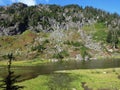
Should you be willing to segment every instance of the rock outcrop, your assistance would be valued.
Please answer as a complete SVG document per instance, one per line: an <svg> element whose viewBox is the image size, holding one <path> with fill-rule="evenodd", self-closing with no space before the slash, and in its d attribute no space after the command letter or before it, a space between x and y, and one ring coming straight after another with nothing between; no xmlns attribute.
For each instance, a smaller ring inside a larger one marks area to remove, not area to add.
<svg viewBox="0 0 120 90"><path fill-rule="evenodd" d="M62 6L52 5L40 5L42 4L35 6L30 6L28 7L27 5L20 3L16 3L10 6L0 7L0 36L5 35L15 35L23 33L26 30L31 30L35 32L42 32L40 31L47 32L51 32L55 30L67 30L75 28L79 29L83 26L85 25L89 25L98 21L103 20L103 13L104 15L108 15L106 12L95 9L91 7L88 7L84 8L84 9L77 5L71 5L60 7ZM101 17L101 13L100 15L101 11L102 12L102 16ZM102 18L97 18L100 17ZM92 14L93 12L93 16ZM104 21L106 21L105 19ZM95 12L97 13L94 13Z"/></svg>

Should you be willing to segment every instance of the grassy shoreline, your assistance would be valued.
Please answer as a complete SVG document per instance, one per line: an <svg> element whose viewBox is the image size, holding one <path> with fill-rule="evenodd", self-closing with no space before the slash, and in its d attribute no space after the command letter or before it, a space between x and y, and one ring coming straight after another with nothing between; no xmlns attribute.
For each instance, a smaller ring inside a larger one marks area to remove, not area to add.
<svg viewBox="0 0 120 90"><path fill-rule="evenodd" d="M47 60L39 59L36 59L32 60L22 60L16 61L12 61L12 66L34 66L44 64L50 62ZM6 61L0 61L0 66L4 66L7 65L8 61L9 60L4 60Z"/></svg>
<svg viewBox="0 0 120 90"><path fill-rule="evenodd" d="M18 84L27 86L22 90L31 90L29 89L36 90L52 90L50 89L55 90L84 90L86 88L90 88L88 89L87 90L91 89L94 90L119 90L120 88L120 79L118 77L120 74L120 68L111 69L113 68L109 69L102 69L84 70L78 69L80 70L69 70L57 71L52 74L48 75L40 75L37 77L33 79L29 80L28 80L20 83ZM83 87L83 83L85 83L84 85Z"/></svg>
<svg viewBox="0 0 120 90"><path fill-rule="evenodd" d="M36 59L30 60L21 60L13 61L12 64L14 66L32 66L41 65L47 63L52 62L52 59L50 60L37 58ZM89 59L91 60L99 60L104 59L102 60L109 59L120 59L120 56L119 55L115 56L114 55L110 56L106 56L108 57L100 56L93 58ZM7 65L8 61L9 60L6 60L2 61L4 60L0 61L0 66L4 66ZM67 60L73 60L75 59L71 59L67 58L68 59L63 59L63 61L67 61L65 60L69 61ZM54 62L54 61L53 60L53 62Z"/></svg>

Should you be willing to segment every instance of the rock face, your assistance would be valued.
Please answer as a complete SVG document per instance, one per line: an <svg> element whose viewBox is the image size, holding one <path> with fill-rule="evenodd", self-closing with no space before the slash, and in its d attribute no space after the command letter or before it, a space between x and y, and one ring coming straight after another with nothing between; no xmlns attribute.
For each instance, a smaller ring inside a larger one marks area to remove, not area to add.
<svg viewBox="0 0 120 90"><path fill-rule="evenodd" d="M24 22L26 21L20 22L20 17L17 22L16 20L18 20L15 18L18 18L17 15L18 14L20 13L19 9L20 10L27 8L27 5L22 3L14 3L14 4L10 6L0 7L0 36L7 35L5 36L11 35L15 35L20 34L26 30L27 28L27 24Z"/></svg>
<svg viewBox="0 0 120 90"><path fill-rule="evenodd" d="M15 35L23 33L26 30L31 30L35 32L42 32L40 31L47 32L51 32L55 30L62 30L77 29L75 28L79 29L83 26L92 24L96 22L101 22L106 24L107 26L112 20L108 18L111 18L112 16L113 19L118 18L115 20L117 20L116 22L120 23L120 19L119 15L113 14L113 15L101 10L90 7L85 7L84 9L81 7L77 5L69 5L61 7L62 6L52 5L42 5L42 4L35 6L28 6L22 3L14 3L14 4L10 6L0 7L0 36L5 35Z"/></svg>
<svg viewBox="0 0 120 90"><path fill-rule="evenodd" d="M25 31L25 27L27 26L20 24L16 24L15 26L11 26L6 28L2 27L0 27L0 36L7 35L5 36L13 35L20 34Z"/></svg>
<svg viewBox="0 0 120 90"><path fill-rule="evenodd" d="M100 44L93 41L90 35L87 35L83 30L79 29L79 31L77 32L79 32L84 43L86 47L87 47L96 51L102 51L102 48Z"/></svg>
<svg viewBox="0 0 120 90"><path fill-rule="evenodd" d="M51 32L55 30L66 30L74 28L79 28L83 26L84 25L92 23L96 21L93 17L92 17L88 19L87 16L85 19L85 10L80 7L76 5L71 5L62 7L55 5L41 5L28 7L27 5L20 3L19 3L12 4L14 5L4 7L0 7L0 36L5 35L15 35L23 33L24 31L28 29L33 31L36 32L42 32L40 31L47 32ZM95 15L94 17L96 17Z"/></svg>

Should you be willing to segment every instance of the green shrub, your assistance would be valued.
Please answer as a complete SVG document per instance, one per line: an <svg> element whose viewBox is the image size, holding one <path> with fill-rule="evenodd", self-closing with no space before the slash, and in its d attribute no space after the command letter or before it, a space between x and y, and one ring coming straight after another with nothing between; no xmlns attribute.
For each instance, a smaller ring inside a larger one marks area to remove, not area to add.
<svg viewBox="0 0 120 90"><path fill-rule="evenodd" d="M8 59L8 56L7 55L3 55L2 58L4 59Z"/></svg>
<svg viewBox="0 0 120 90"><path fill-rule="evenodd" d="M36 51L37 50L39 52L43 53L43 52L46 48L45 49L44 45L39 45L31 48L32 51Z"/></svg>
<svg viewBox="0 0 120 90"><path fill-rule="evenodd" d="M62 51L58 53L53 55L53 58L62 59L65 57L68 57L69 55L69 53L65 50Z"/></svg>
<svg viewBox="0 0 120 90"><path fill-rule="evenodd" d="M82 45L82 43L77 41L76 42L72 41L67 41L65 42L64 43L64 44L71 45L77 47L83 46Z"/></svg>
<svg viewBox="0 0 120 90"><path fill-rule="evenodd" d="M90 54L88 52L88 48L87 48L84 46L83 45L80 49L80 52L83 58L85 58L85 56L89 56L90 58Z"/></svg>
<svg viewBox="0 0 120 90"><path fill-rule="evenodd" d="M82 45L80 42L72 42L72 45L76 47L78 47Z"/></svg>
<svg viewBox="0 0 120 90"><path fill-rule="evenodd" d="M45 44L46 44L51 42L47 39L42 43Z"/></svg>

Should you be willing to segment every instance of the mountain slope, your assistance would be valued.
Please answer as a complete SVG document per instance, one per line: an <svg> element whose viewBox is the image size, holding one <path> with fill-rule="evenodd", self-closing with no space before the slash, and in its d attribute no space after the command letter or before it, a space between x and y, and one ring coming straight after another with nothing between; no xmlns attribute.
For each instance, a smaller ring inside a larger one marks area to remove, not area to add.
<svg viewBox="0 0 120 90"><path fill-rule="evenodd" d="M63 7L55 5L42 5L32 6L28 7L27 5L20 3L16 3L12 5L5 7L0 7L0 60L2 60L6 58L6 56L9 52L13 52L16 58L16 60L31 59L35 58L58 59L73 59L80 60L85 59L102 57L106 56L106 57L110 56L114 54L114 52L118 54L119 56L119 51L120 43L119 45L120 27L120 16L116 14L111 14L107 12L95 8L89 7L87 7L83 8L77 5L68 5Z"/></svg>

